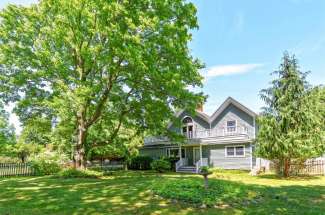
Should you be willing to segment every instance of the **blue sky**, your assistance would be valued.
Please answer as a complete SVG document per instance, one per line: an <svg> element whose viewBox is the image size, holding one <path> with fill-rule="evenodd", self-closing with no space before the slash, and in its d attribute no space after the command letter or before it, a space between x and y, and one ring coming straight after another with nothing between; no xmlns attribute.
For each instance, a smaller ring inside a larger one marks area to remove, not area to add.
<svg viewBox="0 0 325 215"><path fill-rule="evenodd" d="M206 68L200 72L205 78L203 92L209 96L208 100L204 107L205 112L210 114L229 96L231 96L258 113L263 104L258 95L260 89L267 87L272 78L269 74L278 68L282 55L285 50L295 54L298 57L302 71L312 71L308 78L312 85L325 84L325 0L274 0L270 1L252 0L241 1L237 0L192 0L197 7L200 27L198 31L193 32L193 40L190 45L193 55L205 63ZM28 4L36 0L0 0L0 8L9 3ZM17 118L11 117L12 123L17 124Z"/></svg>

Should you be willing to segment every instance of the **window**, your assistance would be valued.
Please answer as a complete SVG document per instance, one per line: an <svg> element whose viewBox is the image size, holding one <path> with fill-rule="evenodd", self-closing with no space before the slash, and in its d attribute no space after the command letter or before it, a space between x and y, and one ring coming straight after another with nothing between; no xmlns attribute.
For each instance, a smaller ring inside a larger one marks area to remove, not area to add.
<svg viewBox="0 0 325 215"><path fill-rule="evenodd" d="M228 157L244 157L245 155L245 147L243 146L226 146L225 151L225 156Z"/></svg>
<svg viewBox="0 0 325 215"><path fill-rule="evenodd" d="M187 137L188 138L193 138L193 121L191 117L185 117L182 121L183 125L182 129L183 135Z"/></svg>
<svg viewBox="0 0 325 215"><path fill-rule="evenodd" d="M179 148L168 148L167 151L167 155L168 157L179 158ZM185 149L181 149L182 158L185 158Z"/></svg>
<svg viewBox="0 0 325 215"><path fill-rule="evenodd" d="M231 121L227 121L227 132L231 132L229 133L234 132L236 131L236 121L234 120L229 120Z"/></svg>

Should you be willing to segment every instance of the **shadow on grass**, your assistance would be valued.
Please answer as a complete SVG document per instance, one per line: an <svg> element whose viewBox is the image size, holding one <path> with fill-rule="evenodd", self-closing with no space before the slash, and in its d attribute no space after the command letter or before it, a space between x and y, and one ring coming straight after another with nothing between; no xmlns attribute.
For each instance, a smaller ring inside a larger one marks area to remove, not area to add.
<svg viewBox="0 0 325 215"><path fill-rule="evenodd" d="M305 176L294 176L286 177L280 176L273 174L265 174L256 176L258 178L270 179L285 180L293 180L300 181L309 180L313 180L321 178L321 176L303 175Z"/></svg>
<svg viewBox="0 0 325 215"><path fill-rule="evenodd" d="M190 175L168 174L159 175L148 172L120 172L112 176L106 177L102 179L59 179L47 177L19 178L0 180L0 214L116 214L210 214L304 214L322 214L325 210L325 186L294 186L272 187L260 185L251 185L220 179L210 179L210 184L228 184L231 189L226 192L220 193L219 199L221 197L225 205L217 208L197 209L188 204L170 202L160 198L155 198L150 189L153 184L161 184L168 180L177 180L181 183L186 181L182 179L204 182L202 178L195 175ZM236 195L230 195L231 192Z"/></svg>

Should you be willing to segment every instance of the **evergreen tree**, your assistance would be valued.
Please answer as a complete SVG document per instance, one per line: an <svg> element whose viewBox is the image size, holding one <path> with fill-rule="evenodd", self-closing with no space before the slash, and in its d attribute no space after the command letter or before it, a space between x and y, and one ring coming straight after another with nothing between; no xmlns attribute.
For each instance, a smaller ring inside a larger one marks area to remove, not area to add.
<svg viewBox="0 0 325 215"><path fill-rule="evenodd" d="M257 142L256 152L258 156L277 162L284 176L289 176L290 166L292 162L302 162L309 158L320 156L324 151L324 116L322 112L323 107L320 102L320 91L311 89L306 80L307 73L300 71L296 57L285 53L279 70L272 73L278 76L272 82L270 88L262 90L260 94L262 100L267 104L263 109L263 114L258 118L259 130Z"/></svg>

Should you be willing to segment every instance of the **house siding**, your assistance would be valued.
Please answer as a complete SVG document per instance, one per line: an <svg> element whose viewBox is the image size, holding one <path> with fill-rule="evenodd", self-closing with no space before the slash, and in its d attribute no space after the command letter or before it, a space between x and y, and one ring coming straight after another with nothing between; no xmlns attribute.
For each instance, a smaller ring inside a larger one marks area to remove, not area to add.
<svg viewBox="0 0 325 215"><path fill-rule="evenodd" d="M189 116L193 119L194 123L194 131L197 130L201 130L210 129L210 125L209 122L208 122L200 117L201 116L195 115L193 117L193 115L186 111L185 111L177 118L181 121L185 116ZM169 129L178 133L181 133L181 128L178 128L174 126L176 125L172 125Z"/></svg>
<svg viewBox="0 0 325 215"><path fill-rule="evenodd" d="M139 150L139 154L142 156L149 156L155 159L158 159L159 158L167 155L167 148L163 147L159 147L149 148L144 147Z"/></svg>
<svg viewBox="0 0 325 215"><path fill-rule="evenodd" d="M183 111L178 117L179 122L181 122L184 117L189 116L193 119L194 126L194 139L189 139L182 144L182 148L185 148L186 157L188 161L188 165L193 165L193 147L197 147L202 146L202 158L208 158L209 166L227 169L244 169L249 170L256 163L256 159L252 157L252 152L251 145L257 132L258 126L256 125L255 118L256 114L244 108L243 108L234 101L226 101L225 105L221 105L222 110L221 113L216 112L216 118L206 116L201 114L193 115L187 111ZM168 140L166 141L157 140L155 143L140 150L140 154L150 156L156 159L163 156L167 156L167 148L172 145ZM244 145L245 147L245 157L226 157L225 152L225 146ZM234 133L224 133L228 120L236 120L236 126L241 129ZM182 128L181 123L173 123L175 124L170 125L168 129L175 132L180 133L182 132ZM213 129L205 136L204 130L208 129ZM202 133L195 133L197 131L204 132ZM200 136L195 134L204 134Z"/></svg>
<svg viewBox="0 0 325 215"><path fill-rule="evenodd" d="M224 144L207 146L203 146L202 149L202 157L207 158L208 158L210 166L225 169L251 169L251 150L249 142L244 144ZM245 147L245 157L226 157L225 154L225 147L228 146L235 146L238 145L244 145Z"/></svg>
<svg viewBox="0 0 325 215"><path fill-rule="evenodd" d="M236 120L237 124L236 126L245 127L248 129L248 135L250 138L254 138L254 117L251 116L245 112L241 110L232 104L230 104L216 119L211 122L211 128L213 129L217 129L221 130L225 128L226 126L227 121L232 120Z"/></svg>

